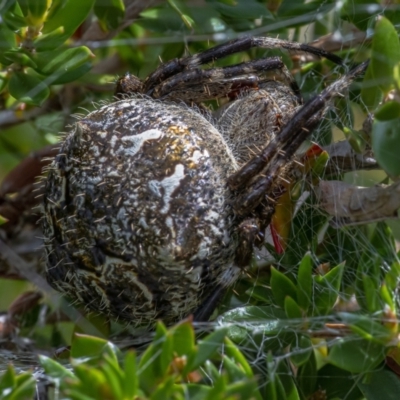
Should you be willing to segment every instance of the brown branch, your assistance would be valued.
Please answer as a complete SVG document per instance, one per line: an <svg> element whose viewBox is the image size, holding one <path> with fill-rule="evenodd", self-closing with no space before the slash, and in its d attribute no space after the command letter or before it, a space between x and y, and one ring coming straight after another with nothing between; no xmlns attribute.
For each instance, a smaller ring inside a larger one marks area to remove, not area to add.
<svg viewBox="0 0 400 400"><path fill-rule="evenodd" d="M359 187L340 181L320 181L318 190L320 207L326 212L333 217L331 224L336 227L356 225L393 218L398 218L398 210L400 207L400 180L390 185L376 185L372 187Z"/></svg>

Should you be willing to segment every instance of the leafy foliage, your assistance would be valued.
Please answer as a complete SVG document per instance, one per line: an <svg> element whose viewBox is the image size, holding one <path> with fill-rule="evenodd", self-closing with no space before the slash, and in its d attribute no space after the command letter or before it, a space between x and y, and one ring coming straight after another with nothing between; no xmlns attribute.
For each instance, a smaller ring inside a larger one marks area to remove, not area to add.
<svg viewBox="0 0 400 400"><path fill-rule="evenodd" d="M259 399L256 380L252 371L245 358L231 341L225 337L226 329L218 330L205 337L196 345L192 323L186 321L167 331L163 325L159 322L153 341L138 359L134 351L129 351L123 356L115 346L103 339L82 335L75 335L71 348L71 367L66 367L45 356L40 356L40 362L46 373L62 396L73 399L132 399L138 397L145 399L163 399L167 398L184 399L188 393L191 398L234 398L243 399L252 398ZM219 360L223 372L217 371L209 362L213 359ZM213 385L205 383L211 379Z"/></svg>

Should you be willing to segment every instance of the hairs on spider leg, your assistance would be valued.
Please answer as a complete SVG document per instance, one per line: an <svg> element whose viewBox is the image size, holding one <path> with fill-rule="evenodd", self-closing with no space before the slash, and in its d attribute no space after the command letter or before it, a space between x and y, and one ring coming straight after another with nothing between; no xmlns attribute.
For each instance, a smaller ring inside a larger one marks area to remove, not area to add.
<svg viewBox="0 0 400 400"><path fill-rule="evenodd" d="M198 308L193 314L194 322L207 322L215 310L216 306L219 304L226 292L226 287L219 285L215 287L212 293Z"/></svg>
<svg viewBox="0 0 400 400"><path fill-rule="evenodd" d="M306 44L293 42L274 38L264 37L257 37L245 36L219 45L195 55L169 61L162 65L145 80L144 85L144 93L151 95L156 86L166 79L183 71L196 68L201 65L214 61L239 52L246 51L254 47L269 49L284 49L294 51L299 51L313 54L319 57L324 57L339 65L343 65L343 59L326 51Z"/></svg>

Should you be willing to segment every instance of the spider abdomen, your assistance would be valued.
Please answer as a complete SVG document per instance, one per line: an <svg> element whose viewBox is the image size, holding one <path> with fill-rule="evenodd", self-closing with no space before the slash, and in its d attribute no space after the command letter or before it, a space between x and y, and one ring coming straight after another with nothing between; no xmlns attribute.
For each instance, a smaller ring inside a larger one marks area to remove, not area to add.
<svg viewBox="0 0 400 400"><path fill-rule="evenodd" d="M47 276L51 285L94 310L138 324L151 322L159 317L168 323L176 321L194 311L204 300L216 284L229 284L238 272L233 263L235 248L235 224L226 183L227 177L237 169L236 161L219 132L201 115L188 108L143 98L133 98L104 106L78 122L73 132L67 136L58 155L50 168L47 180L43 224L47 257Z"/></svg>

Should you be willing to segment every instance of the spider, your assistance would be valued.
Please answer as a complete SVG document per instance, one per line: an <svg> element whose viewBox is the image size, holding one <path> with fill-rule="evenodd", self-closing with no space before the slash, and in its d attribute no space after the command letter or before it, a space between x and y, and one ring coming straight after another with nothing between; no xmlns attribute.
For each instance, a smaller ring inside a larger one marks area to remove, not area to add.
<svg viewBox="0 0 400 400"><path fill-rule="evenodd" d="M307 52L343 64L339 57L308 45L268 38L245 37L217 46L198 54L165 62L143 82L129 74L118 81L116 93L121 99L105 105L79 120L63 142L60 151L48 170L43 209L43 226L47 259L47 279L52 286L88 308L137 325L151 325L159 318L169 325L193 313L195 321L207 321L227 288L231 285L250 262L254 246L263 244L263 232L270 222L279 193L279 180L289 175L288 168L296 151L319 123L333 97L341 94L367 68L367 62L360 64L302 106L300 90L279 57L264 58L222 68L199 69L199 66L252 47L277 48ZM211 118L201 107L203 101L224 97L233 98ZM278 71L283 81L272 79L265 73L270 70Z"/></svg>

